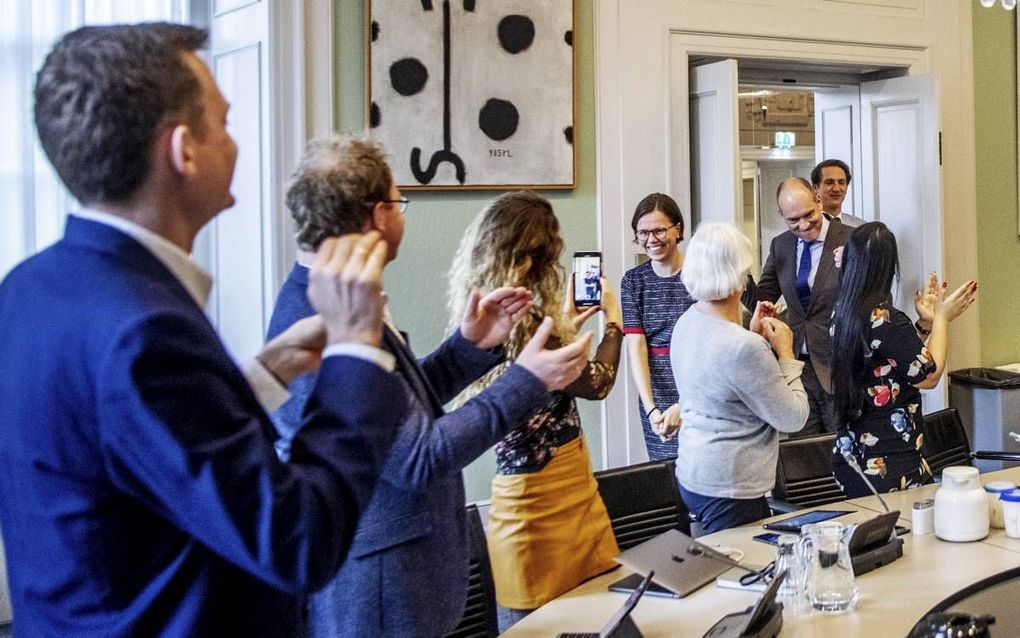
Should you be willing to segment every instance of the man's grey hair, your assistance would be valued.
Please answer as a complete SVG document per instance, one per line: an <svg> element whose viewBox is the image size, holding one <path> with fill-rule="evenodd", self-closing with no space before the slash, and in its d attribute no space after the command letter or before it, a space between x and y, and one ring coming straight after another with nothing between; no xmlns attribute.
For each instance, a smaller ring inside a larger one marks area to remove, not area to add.
<svg viewBox="0 0 1020 638"><path fill-rule="evenodd" d="M387 199L393 180L383 149L376 143L360 137L331 137L310 142L289 183L285 201L295 223L296 239L300 249L314 251L327 238L363 231L375 203Z"/></svg>

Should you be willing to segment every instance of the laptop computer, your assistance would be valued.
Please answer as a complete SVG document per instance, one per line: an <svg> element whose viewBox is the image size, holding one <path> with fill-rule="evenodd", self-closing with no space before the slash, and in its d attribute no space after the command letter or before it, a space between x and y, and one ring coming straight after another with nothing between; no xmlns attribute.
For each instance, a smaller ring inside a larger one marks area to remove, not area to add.
<svg viewBox="0 0 1020 638"><path fill-rule="evenodd" d="M643 573L655 572L654 583L674 593L676 597L684 597L716 579L716 577L730 569L733 565L724 559L720 559L714 550L696 542L690 537L675 529L659 535L621 553L615 560L632 570Z"/></svg>
<svg viewBox="0 0 1020 638"><path fill-rule="evenodd" d="M638 587L634 590L623 604L598 633L560 633L556 638L643 638L635 623L629 616L652 581L654 571L650 571L644 578Z"/></svg>

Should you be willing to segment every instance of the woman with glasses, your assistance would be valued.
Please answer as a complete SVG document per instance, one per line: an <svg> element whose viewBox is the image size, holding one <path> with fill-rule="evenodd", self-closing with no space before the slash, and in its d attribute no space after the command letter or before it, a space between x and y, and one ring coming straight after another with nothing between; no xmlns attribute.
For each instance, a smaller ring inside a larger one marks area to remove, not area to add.
<svg viewBox="0 0 1020 638"><path fill-rule="evenodd" d="M498 380L537 328L543 315L555 318L555 327L549 343L573 342L580 326L601 309L607 318L601 343L577 380L534 409L521 426L504 437L496 446L497 475L493 478L487 537L502 631L529 612L578 585L582 581L614 567L618 549L605 506L599 494L575 399L601 400L610 392L616 377L622 340L620 307L615 295L603 279L602 305L578 313L573 304L572 276L564 293L564 273L559 261L565 245L551 203L531 191L511 192L494 199L466 230L450 271L449 305L451 321L462 314L470 290L488 291L505 286L524 287L533 292L533 310L516 325L505 345L508 362L491 370L457 399L461 402Z"/></svg>
<svg viewBox="0 0 1020 638"><path fill-rule="evenodd" d="M639 394L639 411L648 455L651 461L677 457L677 444L675 435L681 424L678 402L678 393L670 366L670 337L677 319L695 303L680 278L685 257L678 246L684 235L684 222L677 204L669 195L654 192L641 200L636 207L631 224L635 234L634 242L642 247L650 261L625 272L621 287L624 341L632 377Z"/></svg>

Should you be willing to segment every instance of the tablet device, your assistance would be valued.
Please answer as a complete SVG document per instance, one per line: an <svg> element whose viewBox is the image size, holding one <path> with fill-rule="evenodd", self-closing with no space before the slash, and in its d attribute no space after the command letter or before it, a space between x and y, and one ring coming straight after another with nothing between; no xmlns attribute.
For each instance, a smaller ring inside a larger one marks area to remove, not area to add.
<svg viewBox="0 0 1020 638"><path fill-rule="evenodd" d="M802 526L827 520L852 513L852 511L840 510L814 510L762 525L764 528L773 531L786 532L799 534Z"/></svg>

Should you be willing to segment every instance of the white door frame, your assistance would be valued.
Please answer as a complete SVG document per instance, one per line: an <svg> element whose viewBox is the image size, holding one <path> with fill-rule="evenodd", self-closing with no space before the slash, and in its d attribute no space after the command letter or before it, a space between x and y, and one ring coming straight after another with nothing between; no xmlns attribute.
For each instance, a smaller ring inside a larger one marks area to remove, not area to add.
<svg viewBox="0 0 1020 638"><path fill-rule="evenodd" d="M970 58L970 3L940 3L935 0L904 0L896 7L800 0L787 7L768 0L642 0L596 0L596 78L597 193L606 275L616 282L634 264L638 249L630 246L629 218L635 202L649 191L671 192L687 215L690 209L689 61L694 56L753 58L906 68L910 75L935 71L942 74L941 116L955 123L942 139L946 147L951 137L956 156L944 166L943 210L953 210L956 217L942 220L943 235L963 240L945 249L954 254L938 258L948 276L976 260L976 224L974 216L974 147L972 69L960 57ZM609 467L638 462L646 456L627 434L640 427L634 405L637 397L627 369L622 369L617 385L603 406L603 462ZM979 353L977 330L955 331L954 364L973 365ZM838 28L824 22L823 11L847 14Z"/></svg>

